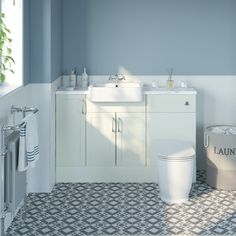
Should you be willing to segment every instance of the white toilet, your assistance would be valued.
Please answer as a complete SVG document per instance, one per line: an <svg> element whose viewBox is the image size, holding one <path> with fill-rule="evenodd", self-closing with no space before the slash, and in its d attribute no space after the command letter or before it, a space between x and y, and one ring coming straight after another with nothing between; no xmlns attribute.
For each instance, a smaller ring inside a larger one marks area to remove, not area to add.
<svg viewBox="0 0 236 236"><path fill-rule="evenodd" d="M194 164L194 160L195 152L191 144L188 142L173 140L158 140L158 162L157 160L158 167L158 180L160 191L160 195L162 200L168 204L179 204L184 202L188 200L193 178Z"/></svg>

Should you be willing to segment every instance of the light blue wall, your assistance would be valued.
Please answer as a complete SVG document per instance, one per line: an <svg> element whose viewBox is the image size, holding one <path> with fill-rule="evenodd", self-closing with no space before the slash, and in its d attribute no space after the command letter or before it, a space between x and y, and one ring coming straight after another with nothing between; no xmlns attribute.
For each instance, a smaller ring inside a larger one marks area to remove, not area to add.
<svg viewBox="0 0 236 236"><path fill-rule="evenodd" d="M60 0L52 0L51 5L51 81L53 81L59 77L62 73L62 1Z"/></svg>
<svg viewBox="0 0 236 236"><path fill-rule="evenodd" d="M23 68L23 81L24 85L28 84L30 80L30 14L30 7L29 3L30 4L29 0L24 0L23 5L24 3L23 10L23 39L24 37L23 46L23 61L24 59Z"/></svg>
<svg viewBox="0 0 236 236"><path fill-rule="evenodd" d="M236 29L235 25L236 19L236 0L85 0L63 0L63 70L69 69L77 64L81 68L86 65L90 74L112 74L117 73L119 67L123 67L128 70L131 74L166 74L167 68L173 67L176 74L203 75L229 75L236 74Z"/></svg>
<svg viewBox="0 0 236 236"><path fill-rule="evenodd" d="M63 12L63 25L62 23L63 31L63 38L62 51L63 59L62 57L63 71L64 74L70 73L70 70L74 67L80 70L79 72L81 73L81 68L83 68L85 64L86 52L86 40L87 38L86 33L87 29L86 24L86 13L85 9L87 0L63 0L63 8L62 6Z"/></svg>
<svg viewBox="0 0 236 236"><path fill-rule="evenodd" d="M126 0L26 0L26 7L25 26L30 31L26 30L24 43L25 63L24 71L25 83L47 83L56 79L62 73L68 73L72 67L79 68L80 74L82 69L86 65L90 74L115 74L121 66L132 74L166 74L167 68L173 67L176 74L205 75L229 75L236 74L236 29L235 25L236 19L236 0Z"/></svg>
<svg viewBox="0 0 236 236"><path fill-rule="evenodd" d="M61 12L61 0L31 0L30 3L30 83L49 83L57 78L61 73Z"/></svg>
<svg viewBox="0 0 236 236"><path fill-rule="evenodd" d="M31 59L30 82L33 83L46 83L51 81L50 74L50 53L51 39L50 35L51 27L51 9L50 4L51 6L51 1L47 0L31 0L30 5L30 43L31 41L30 49L30 61Z"/></svg>

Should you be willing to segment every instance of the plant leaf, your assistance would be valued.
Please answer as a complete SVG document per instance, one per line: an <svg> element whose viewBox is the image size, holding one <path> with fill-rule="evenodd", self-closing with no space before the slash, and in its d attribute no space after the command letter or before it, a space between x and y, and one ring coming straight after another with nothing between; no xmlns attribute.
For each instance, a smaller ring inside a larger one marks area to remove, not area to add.
<svg viewBox="0 0 236 236"><path fill-rule="evenodd" d="M15 62L11 55L12 53L11 45L12 41L12 40L10 37L11 32L10 29L8 29L4 21L5 15L5 14L0 12L0 80L1 82L5 81L6 77L5 71L9 71L13 73L14 73L14 70L11 69L13 63L14 65L15 63Z"/></svg>
<svg viewBox="0 0 236 236"><path fill-rule="evenodd" d="M3 82L4 82L6 78L4 74L2 73L0 73L0 81Z"/></svg>

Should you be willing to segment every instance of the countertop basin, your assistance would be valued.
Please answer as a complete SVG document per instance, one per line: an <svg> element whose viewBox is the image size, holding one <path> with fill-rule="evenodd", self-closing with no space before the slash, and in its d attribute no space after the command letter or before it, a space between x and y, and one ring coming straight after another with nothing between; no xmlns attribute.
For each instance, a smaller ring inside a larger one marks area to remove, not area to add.
<svg viewBox="0 0 236 236"><path fill-rule="evenodd" d="M101 84L97 83L90 85L88 89L88 95L89 99L93 102L141 102L143 99L143 88L142 84L138 83L129 83L121 82L119 83L105 83Z"/></svg>

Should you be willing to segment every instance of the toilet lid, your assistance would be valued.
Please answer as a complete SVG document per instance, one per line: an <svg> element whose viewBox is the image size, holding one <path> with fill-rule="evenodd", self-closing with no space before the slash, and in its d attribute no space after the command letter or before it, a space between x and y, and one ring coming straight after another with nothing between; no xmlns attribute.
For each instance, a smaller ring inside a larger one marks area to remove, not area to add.
<svg viewBox="0 0 236 236"><path fill-rule="evenodd" d="M162 158L167 158L174 159L172 158L183 159L181 158L185 159L189 157L193 157L195 155L195 151L193 148L191 143L190 142L175 140L159 140L158 143L158 156Z"/></svg>

